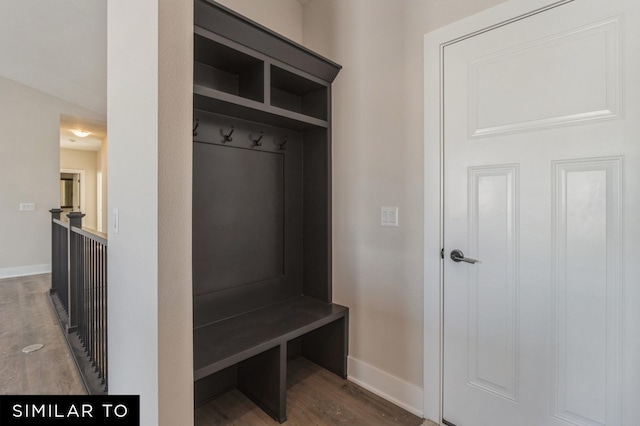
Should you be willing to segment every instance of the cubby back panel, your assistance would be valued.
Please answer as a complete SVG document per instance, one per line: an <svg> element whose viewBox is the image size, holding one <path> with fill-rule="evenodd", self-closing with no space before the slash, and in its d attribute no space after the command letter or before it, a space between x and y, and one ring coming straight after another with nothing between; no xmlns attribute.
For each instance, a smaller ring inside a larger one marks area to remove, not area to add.
<svg viewBox="0 0 640 426"><path fill-rule="evenodd" d="M193 267L194 323L196 327L297 296L303 293L303 208L302 147L299 133L211 114L199 115L198 137L194 137L193 163ZM230 141L224 142L224 134L230 133L231 125L235 129ZM286 137L287 142L283 150L274 141L282 141ZM257 139L260 134L263 138L259 147L250 140Z"/></svg>

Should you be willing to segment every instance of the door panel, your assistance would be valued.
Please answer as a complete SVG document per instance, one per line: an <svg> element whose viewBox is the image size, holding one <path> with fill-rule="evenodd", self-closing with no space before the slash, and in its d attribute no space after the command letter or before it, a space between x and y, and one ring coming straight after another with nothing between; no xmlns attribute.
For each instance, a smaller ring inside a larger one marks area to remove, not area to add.
<svg viewBox="0 0 640 426"><path fill-rule="evenodd" d="M619 390L621 366L621 313L620 304L622 295L621 192L622 157L554 162L554 235L552 301L555 305L552 314L552 366L553 412L556 417L579 424L607 424L607 402L613 416L621 411ZM620 424L615 422L611 418L609 424ZM612 382L610 390L607 382Z"/></svg>
<svg viewBox="0 0 640 426"><path fill-rule="evenodd" d="M487 267L477 268L468 268L469 304L468 340L469 344L469 383L480 388L512 400L517 400L517 310L517 236L517 166L469 168L468 188L469 216L469 257L480 258Z"/></svg>
<svg viewBox="0 0 640 426"><path fill-rule="evenodd" d="M640 251L640 141L640 96L639 83L640 2L629 0L578 0L448 45L444 51L444 311L444 419L459 426L528 426L587 425L630 426L640 424L640 410L635 402L640 397L639 264L635 259ZM448 255L455 248L482 263L453 262Z"/></svg>
<svg viewBox="0 0 640 426"><path fill-rule="evenodd" d="M614 18L519 45L482 57L470 63L470 88L471 94L470 129L472 137L531 129L583 121L615 117L618 113L620 97L619 89L620 67L619 42L620 18ZM527 84L521 84L523 75L527 76ZM530 73L536 67L540 72ZM544 69L540 69L540 64L544 64Z"/></svg>

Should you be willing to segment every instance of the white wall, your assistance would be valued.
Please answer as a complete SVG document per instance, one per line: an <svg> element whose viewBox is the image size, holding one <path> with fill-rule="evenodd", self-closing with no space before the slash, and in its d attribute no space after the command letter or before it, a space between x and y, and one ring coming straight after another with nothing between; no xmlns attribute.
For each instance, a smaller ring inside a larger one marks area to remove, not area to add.
<svg viewBox="0 0 640 426"><path fill-rule="evenodd" d="M97 226L97 187L96 183L97 163L97 153L92 151L69 149L60 149L60 169L72 169L85 171L85 182L80 183L84 186L85 199L83 202L85 210L81 212L86 215L83 219L81 226L95 230Z"/></svg>
<svg viewBox="0 0 640 426"><path fill-rule="evenodd" d="M303 6L296 0L216 0L217 2L274 31L298 43L302 44L303 40Z"/></svg>
<svg viewBox="0 0 640 426"><path fill-rule="evenodd" d="M111 394L138 394L141 398L141 426L193 424L193 376L191 284L191 164L193 15L192 0L142 0L138 1L114 0L108 2L108 59L109 209L120 209L119 234L114 231L113 215L109 214L109 381Z"/></svg>
<svg viewBox="0 0 640 426"><path fill-rule="evenodd" d="M60 113L89 119L104 120L104 116L8 79L0 77L0 153L0 278L46 272L50 270L51 254L49 209L59 207L60 199L59 173L60 169L59 145ZM35 203L36 212L19 212L19 203Z"/></svg>
<svg viewBox="0 0 640 426"><path fill-rule="evenodd" d="M113 231L113 216L109 217L109 255L108 332L109 392L115 394L140 394L141 425L158 425L158 385L157 234L158 199L157 176L158 41L158 5L156 0L144 0L136 3L117 0L108 2L108 81L107 85L109 152L108 202L111 209L118 208L120 213L119 233Z"/></svg>
<svg viewBox="0 0 640 426"><path fill-rule="evenodd" d="M106 18L107 0L57 0L52 2L44 1L0 1L0 75L50 94L71 103L99 113L104 117L106 113Z"/></svg>

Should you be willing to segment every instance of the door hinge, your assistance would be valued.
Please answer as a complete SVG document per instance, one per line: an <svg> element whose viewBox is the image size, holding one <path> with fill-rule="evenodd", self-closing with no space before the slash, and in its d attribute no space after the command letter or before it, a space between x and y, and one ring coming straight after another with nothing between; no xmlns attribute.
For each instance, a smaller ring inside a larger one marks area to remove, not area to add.
<svg viewBox="0 0 640 426"><path fill-rule="evenodd" d="M442 248L440 254L441 259L444 259L444 248Z"/></svg>

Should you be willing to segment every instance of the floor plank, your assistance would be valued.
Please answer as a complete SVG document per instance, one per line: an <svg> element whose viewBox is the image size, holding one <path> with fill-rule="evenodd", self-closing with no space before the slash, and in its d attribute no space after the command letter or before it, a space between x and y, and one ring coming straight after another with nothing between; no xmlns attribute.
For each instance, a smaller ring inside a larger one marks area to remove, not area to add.
<svg viewBox="0 0 640 426"><path fill-rule="evenodd" d="M85 394L85 390L57 320L48 299L48 291L50 287L50 274L0 280L0 394ZM27 354L21 352L24 347L38 343L45 345L41 350Z"/></svg>
<svg viewBox="0 0 640 426"><path fill-rule="evenodd" d="M288 364L287 413L287 426L329 425L370 426L400 425L415 426L424 424L422 419L398 407L351 382L344 380L311 362L303 358L298 358ZM233 390L195 410L195 425L200 426L226 425L249 426L274 425L278 424L237 390Z"/></svg>

